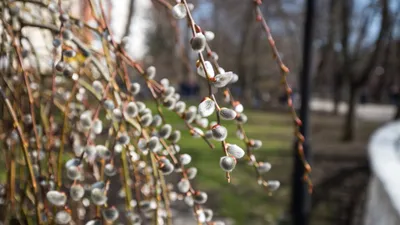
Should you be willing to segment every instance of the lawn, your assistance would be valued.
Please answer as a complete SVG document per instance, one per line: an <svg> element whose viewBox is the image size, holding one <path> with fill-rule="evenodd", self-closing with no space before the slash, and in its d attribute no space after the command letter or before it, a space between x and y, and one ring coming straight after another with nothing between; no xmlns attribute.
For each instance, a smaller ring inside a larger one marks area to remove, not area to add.
<svg viewBox="0 0 400 225"><path fill-rule="evenodd" d="M207 191L209 194L209 200L207 206L213 209L217 217L227 217L232 219L238 224L268 224L268 221L275 220L286 209L288 202L290 189L288 181L291 172L290 163L290 158L286 157L289 153L293 140L292 136L293 130L290 115L285 113L276 113L256 111L245 111L249 118L245 126L245 130L250 138L259 139L263 141L263 147L254 153L259 161L269 161L272 165L272 170L265 175L266 179L273 179L280 180L282 184L281 188L276 192L271 195L258 185L253 167L248 166L244 159L240 160L237 167L231 175L232 179L230 184L226 181L225 174L219 167L219 160L223 153L219 142L213 142L217 148L211 150L206 143L201 139L193 139L187 131L182 122L174 113L164 111L166 121L171 124L176 128L182 127L183 134L180 142L181 152L190 154L193 158L191 165L198 168L198 175L195 181L195 185L198 189ZM227 141L244 147L243 142L236 137L236 124L231 121L223 121L223 125L227 127L229 133Z"/></svg>
<svg viewBox="0 0 400 225"><path fill-rule="evenodd" d="M254 153L259 161L269 161L272 165L272 170L266 174L266 179L275 179L281 181L281 188L271 195L261 188L257 183L253 168L247 165L244 160L240 160L237 168L233 171L231 184L227 183L224 172L219 167L219 159L223 153L219 144L215 143L217 148L212 151L202 139L192 139L188 132L183 132L183 137L180 143L182 151L193 156L192 166L196 166L200 172L195 182L196 187L209 193L210 198L207 206L213 209L216 216L232 218L238 224L275 224L288 208L290 199L290 181L291 175L293 130L291 116L284 111L272 112L246 110L249 120L245 127L247 133L250 138L263 140L263 147ZM376 122L357 120L356 137L353 142L341 142L343 120L342 116L335 116L327 114L311 113L311 144L314 155L325 160L314 160L312 178L314 185L318 186L319 183L339 170L348 166L346 162L334 161L335 157L366 158L366 146L370 136L381 124ZM227 127L229 132L228 142L243 145L235 136L235 123L223 121L223 125ZM173 113L165 112L167 122L177 127L181 126L185 130L179 118ZM335 211L330 208L318 210L334 217ZM323 224L318 219L314 224ZM333 160L325 161L332 157Z"/></svg>
<svg viewBox="0 0 400 225"><path fill-rule="evenodd" d="M236 168L231 175L232 179L229 184L225 177L225 173L219 168L219 159L223 154L220 142L212 141L216 148L211 150L203 139L194 139L189 133L183 122L176 114L163 109L166 121L178 129L182 130L182 137L179 143L181 147L181 153L189 153L192 157L192 161L190 165L198 168L198 175L194 181L194 185L197 189L202 190L207 192L209 196L206 206L213 209L215 217L232 219L238 224L269 224L266 222L280 215L287 205L289 190L287 179L290 173L290 162L287 158L278 157L282 154L287 155L291 145L292 137L292 131L291 120L289 114L283 114L249 111L245 111L249 119L245 125L245 129L249 138L259 139L263 141L263 146L255 154L259 161L269 161L273 166L271 171L265 175L266 179L272 179L282 181L282 187L276 192L271 195L258 185L255 173L253 167L247 165L244 159L240 160ZM229 121L223 121L223 125L227 127L229 133L227 141L244 147L243 142L236 137L236 126L235 122ZM5 170L0 170L0 182L5 184L7 174ZM69 152L66 152L63 162L72 157ZM156 113L154 105L149 103L150 108ZM4 161L0 164L4 165Z"/></svg>
<svg viewBox="0 0 400 225"><path fill-rule="evenodd" d="M254 153L259 161L269 161L272 165L272 170L265 175L265 179L277 180L281 181L281 189L271 194L258 185L253 167L248 166L244 159L239 161L237 167L231 175L232 179L230 184L226 181L225 174L219 167L219 160L223 153L219 143L212 141L215 145L216 149L210 149L204 140L192 138L184 124L176 114L163 109L167 123L173 124L173 127L182 131L182 138L180 142L181 153L188 153L193 157L190 166L198 167L198 175L194 182L195 188L207 192L209 196L206 206L212 209L216 218L231 218L237 225L246 224L259 225L273 224L288 209L290 197L291 157L291 150L293 138L293 130L291 116L285 112L270 112L247 110L245 112L249 119L245 126L248 137L262 140L263 147ZM315 154L336 155L365 155L365 145L371 133L380 124L372 123L358 123L356 141L352 143L343 143L339 141L342 118L318 114L312 114L311 121L313 150ZM319 164L314 160L313 173L313 182L316 184L333 170L339 168L338 164L328 167L326 162ZM222 121L223 125L227 127L229 133L227 141L244 147L243 142L236 137L236 124L231 121ZM3 184L6 179L5 170L0 170L0 180ZM154 104L147 104L156 112ZM168 179L177 179L172 174ZM66 155L66 159L72 157Z"/></svg>

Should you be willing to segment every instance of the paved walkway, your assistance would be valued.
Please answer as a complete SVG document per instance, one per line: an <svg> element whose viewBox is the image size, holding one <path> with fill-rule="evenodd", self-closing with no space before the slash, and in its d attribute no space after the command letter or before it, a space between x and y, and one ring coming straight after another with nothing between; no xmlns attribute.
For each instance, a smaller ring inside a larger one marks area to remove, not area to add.
<svg viewBox="0 0 400 225"><path fill-rule="evenodd" d="M396 107L392 105L365 104L357 104L357 116L361 119L370 121L383 122L391 120L393 118L396 111ZM313 98L310 105L312 111L332 112L334 108L333 102L329 100L323 99ZM347 110L348 106L344 101L339 104L339 114L345 114Z"/></svg>

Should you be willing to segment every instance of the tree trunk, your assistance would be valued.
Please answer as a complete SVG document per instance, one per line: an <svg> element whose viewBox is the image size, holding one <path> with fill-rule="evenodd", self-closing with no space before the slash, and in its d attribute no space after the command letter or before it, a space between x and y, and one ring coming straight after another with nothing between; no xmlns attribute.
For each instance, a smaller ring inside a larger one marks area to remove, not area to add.
<svg viewBox="0 0 400 225"><path fill-rule="evenodd" d="M341 96L342 84L343 84L342 79L342 74L338 73L336 73L334 74L333 91L333 115L338 115L339 113L339 105L341 100Z"/></svg>
<svg viewBox="0 0 400 225"><path fill-rule="evenodd" d="M353 85L349 85L350 91L350 93L348 101L348 109L346 113L345 121L342 140L345 141L351 141L354 139L355 127L356 114L357 98L357 94L358 88Z"/></svg>
<svg viewBox="0 0 400 225"><path fill-rule="evenodd" d="M246 73L247 67L246 69L246 64L244 61L246 60L246 56L245 52L246 48L246 45L250 36L251 27L253 24L253 8L249 7L247 10L241 33L241 38L239 46L239 52L236 59L237 63L237 68L238 74L240 79L239 80L240 90L241 88L240 94L243 98L243 102L250 103L251 103L251 83L249 77L249 73Z"/></svg>
<svg viewBox="0 0 400 225"><path fill-rule="evenodd" d="M398 60L397 66L398 68L396 76L397 75L398 75L397 78L396 80L395 78L395 82L400 85L400 79L398 78L400 74L400 42L397 42L395 48L396 46L396 56ZM398 98L396 102L397 104L397 109L396 113L394 117L395 120L400 119L400 102Z"/></svg>
<svg viewBox="0 0 400 225"><path fill-rule="evenodd" d="M338 115L339 111L339 105L341 97L340 94L340 90L338 89L334 89L333 104L333 115Z"/></svg>
<svg viewBox="0 0 400 225"><path fill-rule="evenodd" d="M124 31L124 33L123 37L129 36L130 34L130 29L132 22L134 11L134 6L135 0L131 0L129 1L128 10L128 15Z"/></svg>
<svg viewBox="0 0 400 225"><path fill-rule="evenodd" d="M394 120L396 120L400 119L400 104L397 104L397 108L396 113L394 117Z"/></svg>

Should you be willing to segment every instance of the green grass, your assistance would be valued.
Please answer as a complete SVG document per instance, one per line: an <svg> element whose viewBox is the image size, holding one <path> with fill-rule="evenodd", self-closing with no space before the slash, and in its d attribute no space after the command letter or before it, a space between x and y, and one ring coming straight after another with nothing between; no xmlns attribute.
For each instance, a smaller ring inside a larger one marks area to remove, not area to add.
<svg viewBox="0 0 400 225"><path fill-rule="evenodd" d="M163 112L167 122L182 131L182 137L179 143L181 147L181 153L189 153L192 157L192 163L188 166L194 166L198 168L198 176L194 181L194 185L197 189L205 191L209 194L209 199L206 206L213 209L216 217L227 217L233 219L238 224L268 224L269 219L278 217L286 207L287 203L289 188L286 180L290 171L290 162L285 158L280 157L281 154L287 154L292 143L292 126L289 114L282 114L250 111L246 111L249 121L245 125L245 129L249 138L259 139L263 141L263 147L254 153L259 161L268 161L273 165L272 170L264 176L267 179L279 179L282 183L282 187L275 193L271 196L258 184L253 167L247 165L244 159L240 160L236 168L231 175L232 179L230 184L226 181L225 174L219 167L219 160L223 153L220 142L210 141L217 147L214 149L210 149L203 139L196 139L192 138L182 120L174 113L164 109ZM229 133L227 142L237 144L244 148L243 142L236 137L236 124L231 121L223 121L223 125L227 128ZM6 182L6 170L0 170L0 183ZM63 158L63 162L71 158L71 153L66 153ZM155 106L149 102L148 106L156 113ZM0 164L4 165L4 161Z"/></svg>
<svg viewBox="0 0 400 225"><path fill-rule="evenodd" d="M189 166L194 166L198 168L198 175L195 181L195 187L201 190L206 190L209 194L209 200L207 206L213 209L217 216L232 218L237 224L268 224L271 218L276 219L283 211L286 208L289 191L288 183L285 179L289 176L290 170L290 160L278 156L282 154L287 154L292 144L292 134L293 130L291 120L289 114L281 114L251 111L245 111L250 120L245 125L245 130L250 138L259 139L263 141L263 147L254 153L259 161L269 161L273 166L271 171L265 175L265 179L279 179L282 183L282 188L271 196L262 187L258 185L255 173L253 167L247 165L246 161L242 158L239 162L236 169L231 174L232 180L230 184L226 181L225 174L219 167L219 160L223 153L222 148L219 142L211 141L217 147L211 150L203 139L195 139L190 136L187 129L183 127L181 119L173 113L163 110L167 123L172 124L174 128L182 127L182 138L180 142L181 149L181 153L187 153L192 155L192 162ZM223 121L222 125L226 126L229 133L227 142L237 144L244 148L244 143L236 137L236 124L231 121Z"/></svg>

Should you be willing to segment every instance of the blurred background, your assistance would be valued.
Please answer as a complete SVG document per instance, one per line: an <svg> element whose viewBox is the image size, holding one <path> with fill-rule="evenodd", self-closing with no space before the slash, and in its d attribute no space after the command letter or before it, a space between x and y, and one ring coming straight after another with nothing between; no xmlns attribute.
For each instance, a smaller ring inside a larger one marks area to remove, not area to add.
<svg viewBox="0 0 400 225"><path fill-rule="evenodd" d="M314 185L313 197L306 196L310 202L310 224L320 225L331 224L366 224L366 205L369 200L368 185L372 179L368 146L372 134L382 125L400 118L400 0L317 0L315 4L313 38L307 40L311 45L312 58L310 67L311 85L309 136L313 170L311 175ZM293 165L293 122L288 110L286 93L281 85L281 76L268 43L266 35L256 17L254 6L250 0L189 0L194 6L193 13L195 21L206 31L212 31L216 37L208 44L218 55L220 64L225 70L237 73L241 79L231 87L233 93L245 106L249 121L245 127L249 136L263 141L263 147L255 153L258 159L270 162L273 166L267 178L281 181L281 188L272 194L266 192L258 185L252 168L240 163L232 175L232 184L227 183L218 166L219 152L209 150L203 141L191 139L188 134L182 138L181 149L194 157L192 162L199 170L196 186L209 193L208 207L213 209L217 217L222 218L230 224L290 224L291 190ZM130 56L146 65L154 65L157 69L159 78L168 78L180 91L182 97L197 105L207 91L206 82L195 73L196 54L188 47L191 34L185 20L175 20L163 2L177 4L172 0L108 0L107 11L112 30L118 40L128 36ZM267 0L260 7L268 22L283 60L291 72L287 78L292 89L295 106L300 105L300 76L303 59L305 12L306 0ZM83 16L88 22L92 19L87 1L76 0L70 5L75 14ZM176 211L190 222L183 220L180 224L193 224L192 214L184 208L176 206ZM179 119L167 113L174 126L184 128ZM400 213L392 212L394 224L399 224ZM228 130L235 130L235 124L228 124ZM237 143L237 139L233 138L228 142ZM142 98L151 97L144 92ZM384 223L370 223L391 225Z"/></svg>

